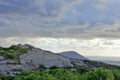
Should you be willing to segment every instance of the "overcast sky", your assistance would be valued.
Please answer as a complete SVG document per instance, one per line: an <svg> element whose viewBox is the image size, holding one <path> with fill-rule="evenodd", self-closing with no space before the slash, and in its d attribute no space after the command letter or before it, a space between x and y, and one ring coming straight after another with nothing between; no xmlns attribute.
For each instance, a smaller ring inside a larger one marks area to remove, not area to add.
<svg viewBox="0 0 120 80"><path fill-rule="evenodd" d="M120 0L0 0L0 45L3 46L8 46L12 44L24 43L28 43L40 48L53 51L56 52L60 52L68 50L73 50L78 52L84 55L105 56L120 56L120 4Z"/></svg>

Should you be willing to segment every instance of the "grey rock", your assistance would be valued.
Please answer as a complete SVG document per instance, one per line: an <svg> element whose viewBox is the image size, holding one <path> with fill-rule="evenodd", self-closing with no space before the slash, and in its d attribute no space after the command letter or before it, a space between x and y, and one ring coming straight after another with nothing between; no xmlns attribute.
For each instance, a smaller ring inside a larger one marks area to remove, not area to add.
<svg viewBox="0 0 120 80"><path fill-rule="evenodd" d="M22 66L21 65L16 63L16 61L10 60L2 60L4 61L0 61L0 74L4 75L5 76L15 76L15 75L20 73L20 70L22 70Z"/></svg>
<svg viewBox="0 0 120 80"><path fill-rule="evenodd" d="M60 53L59 54L59 55L67 57L74 59L87 60L88 60L88 59L78 53L74 51L68 51Z"/></svg>
<svg viewBox="0 0 120 80"><path fill-rule="evenodd" d="M4 58L3 56L0 56L0 61L5 59Z"/></svg>
<svg viewBox="0 0 120 80"><path fill-rule="evenodd" d="M25 48L27 49L26 53L20 55L18 59L13 60L11 59L5 60L4 57L0 56L0 74L7 76L14 76L20 73L21 70L29 70L34 71L39 70L39 65L42 64L46 67L49 68L53 66L64 67L73 67L74 69L74 66L86 66L86 67L88 66L87 63L84 62L84 61L86 58L82 56L78 55L81 57L77 58L72 58L67 56L59 55L61 54L56 54L52 52L43 50L38 48L36 48L32 46L27 44L23 45L19 44L18 47L21 48Z"/></svg>
<svg viewBox="0 0 120 80"><path fill-rule="evenodd" d="M71 63L69 58L66 58L58 55L51 52L42 50L40 49L35 48L33 49L32 49L25 54L21 55L20 57L20 61L22 65L23 65L25 69L30 70L31 69L35 69L39 68L39 65L42 64L46 66L48 68L52 66L56 66L61 67L68 66L72 67L73 65Z"/></svg>

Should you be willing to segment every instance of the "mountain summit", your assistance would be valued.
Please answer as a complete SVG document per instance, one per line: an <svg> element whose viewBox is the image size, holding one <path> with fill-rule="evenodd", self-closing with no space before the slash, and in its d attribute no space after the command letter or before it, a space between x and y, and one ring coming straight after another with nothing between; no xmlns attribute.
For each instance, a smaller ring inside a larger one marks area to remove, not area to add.
<svg viewBox="0 0 120 80"><path fill-rule="evenodd" d="M59 54L59 55L67 57L74 59L87 60L88 60L88 59L78 53L74 51L68 51L60 53Z"/></svg>

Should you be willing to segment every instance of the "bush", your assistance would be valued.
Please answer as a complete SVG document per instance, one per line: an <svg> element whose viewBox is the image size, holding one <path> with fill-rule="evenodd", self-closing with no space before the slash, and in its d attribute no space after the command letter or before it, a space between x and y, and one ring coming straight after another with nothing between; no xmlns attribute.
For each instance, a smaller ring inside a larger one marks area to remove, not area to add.
<svg viewBox="0 0 120 80"><path fill-rule="evenodd" d="M47 73L43 73L39 76L41 76L40 79L41 80L58 80L56 78L51 75Z"/></svg>
<svg viewBox="0 0 120 80"><path fill-rule="evenodd" d="M19 48L18 46L14 45L12 45L12 46L8 48L4 48L0 47L0 55L4 56L6 58L13 59L17 58L22 54L26 53L27 51L27 49L23 48Z"/></svg>
<svg viewBox="0 0 120 80"><path fill-rule="evenodd" d="M120 69L116 68L112 70L113 74L115 78L115 80L120 80Z"/></svg>
<svg viewBox="0 0 120 80"><path fill-rule="evenodd" d="M22 53L26 53L27 51L27 49L23 48L21 49L20 50L21 55Z"/></svg>
<svg viewBox="0 0 120 80"><path fill-rule="evenodd" d="M0 80L14 80L14 77L9 76L5 77L4 76L0 76Z"/></svg>
<svg viewBox="0 0 120 80"><path fill-rule="evenodd" d="M48 68L52 70L53 69L58 69L60 67L55 66L51 66L53 67Z"/></svg>
<svg viewBox="0 0 120 80"><path fill-rule="evenodd" d="M12 59L13 59L17 56L13 53L6 53L6 57Z"/></svg>
<svg viewBox="0 0 120 80"><path fill-rule="evenodd" d="M17 50L19 48L15 45L13 45L8 48L11 50Z"/></svg>
<svg viewBox="0 0 120 80"><path fill-rule="evenodd" d="M56 80L80 80L80 74L77 72L69 70L61 69L53 69L55 70L51 70L46 73L50 73L49 74L56 78Z"/></svg>
<svg viewBox="0 0 120 80"><path fill-rule="evenodd" d="M15 78L15 80L58 80L56 79L51 75L50 75L47 73L41 73L41 74L37 72L33 72L27 71L28 72L24 72Z"/></svg>
<svg viewBox="0 0 120 80"><path fill-rule="evenodd" d="M42 64L40 64L39 67L39 69L48 69Z"/></svg>
<svg viewBox="0 0 120 80"><path fill-rule="evenodd" d="M89 70L89 69L85 67L79 67L75 70L77 71L81 74L83 74L90 71Z"/></svg>
<svg viewBox="0 0 120 80"><path fill-rule="evenodd" d="M114 80L114 76L112 72L113 71L108 70L104 68L100 68L98 69L94 70L96 71L91 71L84 74L81 78L81 80Z"/></svg>
<svg viewBox="0 0 120 80"><path fill-rule="evenodd" d="M6 58L14 59L15 58L15 54L13 53L9 53L11 52L1 50L0 53L0 55L2 55Z"/></svg>
<svg viewBox="0 0 120 80"><path fill-rule="evenodd" d="M35 72L27 71L25 72L23 72L19 75L15 77L15 80L40 80L40 76L39 73Z"/></svg>
<svg viewBox="0 0 120 80"><path fill-rule="evenodd" d="M104 68L99 68L93 71L90 71L83 74L78 73L77 71L73 71L60 68L58 69L54 69L46 71L40 72L25 71L20 74L14 78L12 77L4 77L0 76L0 80L120 80L120 71L119 69L115 69L111 71L112 70L108 70ZM115 75L115 79L114 77Z"/></svg>

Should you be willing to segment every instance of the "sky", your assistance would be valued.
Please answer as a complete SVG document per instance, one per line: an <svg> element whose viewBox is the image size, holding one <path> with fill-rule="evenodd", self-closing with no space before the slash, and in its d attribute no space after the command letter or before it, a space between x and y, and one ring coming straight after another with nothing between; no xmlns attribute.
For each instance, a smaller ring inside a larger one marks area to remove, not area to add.
<svg viewBox="0 0 120 80"><path fill-rule="evenodd" d="M13 44L17 44L21 43L23 44L27 43L39 48L52 51L56 53L64 51L75 51L83 55L88 56L120 56L120 8L119 10L120 4L120 0L0 0L0 46L9 46Z"/></svg>

